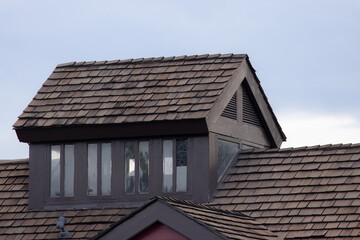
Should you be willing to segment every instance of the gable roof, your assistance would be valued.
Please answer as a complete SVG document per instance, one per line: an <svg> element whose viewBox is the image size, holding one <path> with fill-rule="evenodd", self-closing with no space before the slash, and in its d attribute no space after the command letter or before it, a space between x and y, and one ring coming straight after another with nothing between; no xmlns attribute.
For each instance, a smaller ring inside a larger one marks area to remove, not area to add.
<svg viewBox="0 0 360 240"><path fill-rule="evenodd" d="M8 161L4 162L0 161L0 239L58 239L60 230L56 229L56 224L60 216L66 217L65 230L69 231L71 235L71 239L88 239L129 213L135 209L135 207L126 207L94 209L79 209L57 210L29 210L28 205L28 191L29 161Z"/></svg>
<svg viewBox="0 0 360 240"><path fill-rule="evenodd" d="M73 140L68 135L82 136L87 140L95 137L85 137L90 132L100 132L95 138L108 138L110 134L106 135L103 128L125 126L127 127L115 130L111 128L110 133L122 132L122 137L133 137L133 131L138 131L147 136L155 135L158 131L151 132L148 123L157 124L154 129L164 128L168 130L176 127L164 127L164 121L169 124L185 124L182 129L173 134L199 134L208 133L207 118L215 117L212 111L217 101L230 89L229 83L236 79L241 66L246 66L254 76L255 72L245 54L220 54L208 55L202 55L171 57L148 58L95 62L75 62L58 65L29 104L13 126L17 133L20 141L31 142L52 141L51 137L55 132L42 132L58 130L60 126L63 133L56 133L60 135L67 135L54 140ZM278 134L282 140L286 139L261 87L260 82L255 75L254 80L259 84L260 95L265 103L265 108L275 130L272 134ZM129 129L129 124L133 127L136 122L136 128ZM139 125L144 127L139 131ZM30 131L36 128L36 133ZM87 129L80 132L83 127ZM191 120L191 124L185 125ZM74 127L78 132L74 133ZM88 127L93 127L90 131Z"/></svg>
<svg viewBox="0 0 360 240"><path fill-rule="evenodd" d="M101 239L105 236L112 240L115 235L124 239L142 232L144 227L146 228L157 222L162 222L163 224L171 226L174 230L186 235L190 232L191 236L187 235L190 239L197 239L196 235L201 234L202 238L221 239L279 239L276 235L268 230L262 225L257 222L252 218L237 212L232 212L218 209L201 204L197 204L187 201L179 200L172 198L156 197L146 204L110 227L92 239ZM131 225L136 225L135 232L125 233L126 230L131 228ZM199 224L205 229L192 229L194 225ZM115 230L118 232L107 237L107 234ZM145 216L141 215L144 211L148 211ZM210 231L209 235L205 236L206 231ZM130 225L126 224L131 220ZM199 231L205 231L200 234ZM216 235L211 235L212 232ZM148 208L155 208L150 210ZM190 223L189 226L185 224ZM145 226L143 222L146 222ZM116 228L121 227L121 229Z"/></svg>
<svg viewBox="0 0 360 240"><path fill-rule="evenodd" d="M240 211L253 217L266 225L271 230L288 239L308 239L316 237L323 239L357 239L360 233L360 198L360 144L331 145L297 148L260 150L241 152L236 163L229 171L228 175L216 194L212 205L223 209Z"/></svg>

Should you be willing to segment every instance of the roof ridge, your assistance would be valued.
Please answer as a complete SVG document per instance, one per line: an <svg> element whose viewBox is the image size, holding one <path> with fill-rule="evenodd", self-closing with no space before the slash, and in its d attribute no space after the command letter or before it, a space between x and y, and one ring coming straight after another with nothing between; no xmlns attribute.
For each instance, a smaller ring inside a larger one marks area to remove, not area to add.
<svg viewBox="0 0 360 240"><path fill-rule="evenodd" d="M160 61L164 62L169 61L192 60L208 59L217 58L243 58L247 57L247 54L232 54L234 53L222 54L219 53L215 54L204 54L173 56L167 56L169 57L162 56L158 57L138 58L118 59L107 61L83 61L77 62L75 61L59 64L55 67L58 68L73 66L96 65L100 65L123 64L128 63L151 62L160 62Z"/></svg>
<svg viewBox="0 0 360 240"><path fill-rule="evenodd" d="M21 159L5 160L0 160L0 165L13 165L21 163L28 163L29 161L29 159L27 158L25 159Z"/></svg>
<svg viewBox="0 0 360 240"><path fill-rule="evenodd" d="M296 147L276 148L266 148L252 149L240 150L240 153L244 154L257 153L261 153L282 152L290 152L308 150L315 150L336 149L349 149L353 148L360 147L360 143L350 143L342 144L344 143L339 143L337 144L328 144L316 145L304 146Z"/></svg>
<svg viewBox="0 0 360 240"><path fill-rule="evenodd" d="M201 208L209 210L213 210L215 211L242 217L245 217L249 219L255 220L256 219L252 217L242 213L243 212L236 211L232 211L226 210L211 206L205 203L195 203L191 201L187 200L183 200L170 197L165 197L157 196L156 198L160 200L165 201L171 204L172 203L185 204L189 206L192 206Z"/></svg>

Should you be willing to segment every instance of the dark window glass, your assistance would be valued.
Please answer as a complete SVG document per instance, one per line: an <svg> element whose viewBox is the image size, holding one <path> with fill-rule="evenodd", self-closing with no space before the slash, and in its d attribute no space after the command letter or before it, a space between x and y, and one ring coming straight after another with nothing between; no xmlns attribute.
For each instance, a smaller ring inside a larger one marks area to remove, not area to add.
<svg viewBox="0 0 360 240"><path fill-rule="evenodd" d="M102 143L101 146L101 189L102 195L111 195L111 171L112 167L111 160L111 144L109 143Z"/></svg>
<svg viewBox="0 0 360 240"><path fill-rule="evenodd" d="M125 145L125 192L128 193L135 193L135 142L126 142Z"/></svg>
<svg viewBox="0 0 360 240"><path fill-rule="evenodd" d="M88 144L88 192L88 196L97 196L97 144Z"/></svg>
<svg viewBox="0 0 360 240"><path fill-rule="evenodd" d="M65 152L64 167L65 171L64 176L64 196L67 197L73 197L74 195L74 145L65 145Z"/></svg>
<svg viewBox="0 0 360 240"><path fill-rule="evenodd" d="M164 140L163 143L163 192L172 192L173 190L173 140Z"/></svg>
<svg viewBox="0 0 360 240"><path fill-rule="evenodd" d="M59 197L60 195L60 170L61 172L60 163L60 146L58 145L54 146L51 146L51 176L50 195L52 197Z"/></svg>
<svg viewBox="0 0 360 240"><path fill-rule="evenodd" d="M217 142L218 148L217 147L218 153L218 169L217 167L218 178L220 178L223 174L227 167L230 163L234 156L238 151L239 147L239 144L222 140L218 140Z"/></svg>
<svg viewBox="0 0 360 240"><path fill-rule="evenodd" d="M176 191L179 192L186 192L187 190L187 140L185 139L177 139L176 142Z"/></svg>
<svg viewBox="0 0 360 240"><path fill-rule="evenodd" d="M148 141L143 141L139 142L139 192L142 193L148 193L149 191L149 143Z"/></svg>

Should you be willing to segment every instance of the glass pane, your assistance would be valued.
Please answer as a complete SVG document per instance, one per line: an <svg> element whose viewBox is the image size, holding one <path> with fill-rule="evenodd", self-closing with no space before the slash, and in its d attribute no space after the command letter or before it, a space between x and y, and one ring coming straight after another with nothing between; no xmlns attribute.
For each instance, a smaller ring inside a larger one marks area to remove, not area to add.
<svg viewBox="0 0 360 240"><path fill-rule="evenodd" d="M52 197L59 197L60 195L60 146L56 145L58 146L51 146L51 176L50 195Z"/></svg>
<svg viewBox="0 0 360 240"><path fill-rule="evenodd" d="M125 143L125 192L128 193L135 193L135 142L129 142Z"/></svg>
<svg viewBox="0 0 360 240"><path fill-rule="evenodd" d="M88 144L88 196L97 196L97 144Z"/></svg>
<svg viewBox="0 0 360 240"><path fill-rule="evenodd" d="M179 192L186 192L187 190L187 140L185 139L180 139L176 140L176 191Z"/></svg>
<svg viewBox="0 0 360 240"><path fill-rule="evenodd" d="M148 179L149 175L149 142L147 141L141 141L143 142L139 142L139 192L142 193L148 193L149 191Z"/></svg>
<svg viewBox="0 0 360 240"><path fill-rule="evenodd" d="M220 178L226 169L230 162L233 158L236 153L237 153L239 148L239 144L222 140L218 140L218 167L217 171L218 175L218 178Z"/></svg>
<svg viewBox="0 0 360 240"><path fill-rule="evenodd" d="M163 192L172 192L173 190L173 141L171 140L164 140L163 143Z"/></svg>
<svg viewBox="0 0 360 240"><path fill-rule="evenodd" d="M101 177L101 187L102 195L111 195L111 172L112 168L111 158L111 144L109 143L103 143L101 146L101 172L102 170Z"/></svg>
<svg viewBox="0 0 360 240"><path fill-rule="evenodd" d="M64 180L64 193L65 197L73 197L74 195L74 145L65 145L65 158L64 163L65 167Z"/></svg>
<svg viewBox="0 0 360 240"><path fill-rule="evenodd" d="M255 148L255 147L243 144L242 146L242 150L250 150Z"/></svg>

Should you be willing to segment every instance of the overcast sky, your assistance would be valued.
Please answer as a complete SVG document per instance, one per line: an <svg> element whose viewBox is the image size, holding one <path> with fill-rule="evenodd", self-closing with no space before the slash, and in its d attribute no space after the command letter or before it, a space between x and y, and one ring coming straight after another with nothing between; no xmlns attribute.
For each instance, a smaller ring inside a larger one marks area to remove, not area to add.
<svg viewBox="0 0 360 240"><path fill-rule="evenodd" d="M272 107L289 141L283 147L336 143L360 143L360 1L355 0L263 1L179 1L137 1L47 0L0 0L0 159L28 158L28 145L19 143L12 125L28 104L57 64L74 61L107 60L147 57L185 55L209 53L247 53L255 69Z"/></svg>

